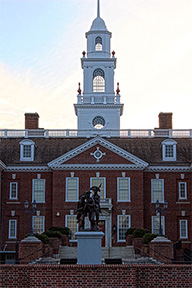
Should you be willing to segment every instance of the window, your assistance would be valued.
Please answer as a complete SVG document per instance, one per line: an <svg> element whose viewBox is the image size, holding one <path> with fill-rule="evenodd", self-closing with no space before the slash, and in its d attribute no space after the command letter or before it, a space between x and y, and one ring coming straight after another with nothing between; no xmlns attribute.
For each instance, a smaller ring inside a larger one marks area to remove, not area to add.
<svg viewBox="0 0 192 288"><path fill-rule="evenodd" d="M94 128L98 129L102 129L105 125L105 119L101 116L98 116L94 117L94 118L92 122Z"/></svg>
<svg viewBox="0 0 192 288"><path fill-rule="evenodd" d="M187 183L185 182L179 182L179 199L187 199Z"/></svg>
<svg viewBox="0 0 192 288"><path fill-rule="evenodd" d="M33 141L29 140L24 140L20 142L20 161L34 161L34 147L35 145Z"/></svg>
<svg viewBox="0 0 192 288"><path fill-rule="evenodd" d="M66 221L65 226L69 228L71 232L70 238L71 240L75 240L75 234L78 230L78 227L76 215L66 215Z"/></svg>
<svg viewBox="0 0 192 288"><path fill-rule="evenodd" d="M121 242L125 242L126 240L126 234L125 236L127 229L131 227L130 219L130 215L118 215L118 226L117 231L118 241Z"/></svg>
<svg viewBox="0 0 192 288"><path fill-rule="evenodd" d="M16 200L18 197L17 193L18 187L18 183L16 182L11 182L10 185L10 199L12 200Z"/></svg>
<svg viewBox="0 0 192 288"><path fill-rule="evenodd" d="M98 51L102 51L102 39L99 35L97 38L96 36L95 43L95 50Z"/></svg>
<svg viewBox="0 0 192 288"><path fill-rule="evenodd" d="M74 202L78 201L79 197L79 178L76 178L72 177L70 178L66 178L66 201Z"/></svg>
<svg viewBox="0 0 192 288"><path fill-rule="evenodd" d="M159 235L159 229L160 225L159 221L160 223L159 215L157 216L152 216L152 233L155 234ZM163 235L165 235L165 217L163 216L161 216L161 226Z"/></svg>
<svg viewBox="0 0 192 288"><path fill-rule="evenodd" d="M128 202L130 201L130 178L117 178L117 201Z"/></svg>
<svg viewBox="0 0 192 288"><path fill-rule="evenodd" d="M165 202L164 201L164 180L162 179L152 179L151 182L151 199L152 203L154 203L158 200L161 203Z"/></svg>
<svg viewBox="0 0 192 288"><path fill-rule="evenodd" d="M45 203L45 179L33 179L33 186L32 201L34 201L34 200L38 203Z"/></svg>
<svg viewBox="0 0 192 288"><path fill-rule="evenodd" d="M103 70L101 69L96 69L93 73L93 92L105 92L105 74Z"/></svg>
<svg viewBox="0 0 192 288"><path fill-rule="evenodd" d="M180 220L180 238L183 239L187 239L188 237L188 221L186 220Z"/></svg>
<svg viewBox="0 0 192 288"><path fill-rule="evenodd" d="M91 188L92 186L96 186L99 187L101 185L99 194L101 199L105 199L106 197L106 179L101 177L94 177L90 179L90 184Z"/></svg>
<svg viewBox="0 0 192 288"><path fill-rule="evenodd" d="M163 156L163 161L176 161L176 148L177 142L173 140L169 139L166 140L162 142Z"/></svg>
<svg viewBox="0 0 192 288"><path fill-rule="evenodd" d="M17 235L17 220L9 220L9 239L16 239Z"/></svg>
<svg viewBox="0 0 192 288"><path fill-rule="evenodd" d="M45 217L43 216L33 216L33 231L34 233L38 233L40 234L44 232L44 227Z"/></svg>

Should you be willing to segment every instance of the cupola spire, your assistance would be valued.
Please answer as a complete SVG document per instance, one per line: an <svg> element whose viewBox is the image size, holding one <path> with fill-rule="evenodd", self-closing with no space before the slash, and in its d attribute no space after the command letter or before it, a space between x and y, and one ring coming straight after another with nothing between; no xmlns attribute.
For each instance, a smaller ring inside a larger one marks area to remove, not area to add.
<svg viewBox="0 0 192 288"><path fill-rule="evenodd" d="M97 17L100 18L100 0L98 0L97 11Z"/></svg>

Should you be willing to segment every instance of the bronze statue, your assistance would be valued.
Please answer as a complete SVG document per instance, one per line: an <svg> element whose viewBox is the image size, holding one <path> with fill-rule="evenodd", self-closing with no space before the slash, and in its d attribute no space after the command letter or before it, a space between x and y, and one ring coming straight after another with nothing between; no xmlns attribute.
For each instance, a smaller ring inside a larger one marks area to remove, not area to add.
<svg viewBox="0 0 192 288"><path fill-rule="evenodd" d="M100 204L100 197L98 194L99 191L100 193L100 187L94 186L90 189L91 191L87 191L82 195L81 195L77 205L77 209L76 212L78 212L77 217L77 222L80 223L79 230L85 230L85 217L89 216L88 217L91 225L91 230L94 231L100 231L99 226L98 228L99 218L99 213L101 213ZM94 192L93 196L91 192L92 190Z"/></svg>

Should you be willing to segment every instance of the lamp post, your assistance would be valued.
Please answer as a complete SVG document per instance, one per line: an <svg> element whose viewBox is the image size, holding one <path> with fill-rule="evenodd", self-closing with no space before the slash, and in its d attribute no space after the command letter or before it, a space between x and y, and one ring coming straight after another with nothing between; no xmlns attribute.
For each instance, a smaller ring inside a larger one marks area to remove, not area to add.
<svg viewBox="0 0 192 288"><path fill-rule="evenodd" d="M166 213L167 207L168 207L168 203L166 200L163 204L163 207L160 207L160 204L158 200L157 200L155 205L156 207L156 211L159 215L159 236L163 236L162 233L161 219L161 215L162 213Z"/></svg>
<svg viewBox="0 0 192 288"><path fill-rule="evenodd" d="M35 213L37 208L37 204L35 200L32 202L32 206L30 210L28 210L29 206L29 202L26 200L24 204L24 205L26 212L27 213L31 213L31 223L30 236L33 236L33 216Z"/></svg>

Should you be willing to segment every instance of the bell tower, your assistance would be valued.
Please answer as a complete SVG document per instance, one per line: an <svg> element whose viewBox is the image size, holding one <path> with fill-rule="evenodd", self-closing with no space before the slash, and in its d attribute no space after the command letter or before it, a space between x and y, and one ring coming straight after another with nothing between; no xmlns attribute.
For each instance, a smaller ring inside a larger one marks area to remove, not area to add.
<svg viewBox="0 0 192 288"><path fill-rule="evenodd" d="M86 34L87 42L87 53L83 51L83 56L81 59L81 64L84 74L84 89L82 94L79 86L77 98L77 104L75 104L75 112L78 118L78 130L91 130L98 133L102 136L106 134L106 130L120 130L120 117L123 112L123 106L120 102L119 85L115 94L114 88L114 71L116 67L115 51L111 53L111 38L112 34L108 31L104 21L100 16L100 1L98 0L97 7L97 18L94 20L90 29Z"/></svg>

